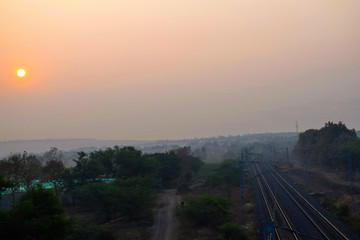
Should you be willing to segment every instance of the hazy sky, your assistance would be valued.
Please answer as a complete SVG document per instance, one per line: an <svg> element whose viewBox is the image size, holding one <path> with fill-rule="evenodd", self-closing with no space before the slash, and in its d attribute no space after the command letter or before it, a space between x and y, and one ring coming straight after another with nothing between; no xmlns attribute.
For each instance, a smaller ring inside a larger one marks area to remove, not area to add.
<svg viewBox="0 0 360 240"><path fill-rule="evenodd" d="M350 128L360 130L360 0L145 0L0 0L0 140L52 138L87 138L110 139L174 139L251 133L296 131L295 124L298 120L300 132L311 128L320 128L328 121L342 121ZM15 75L18 68L24 68L28 74L21 79Z"/></svg>

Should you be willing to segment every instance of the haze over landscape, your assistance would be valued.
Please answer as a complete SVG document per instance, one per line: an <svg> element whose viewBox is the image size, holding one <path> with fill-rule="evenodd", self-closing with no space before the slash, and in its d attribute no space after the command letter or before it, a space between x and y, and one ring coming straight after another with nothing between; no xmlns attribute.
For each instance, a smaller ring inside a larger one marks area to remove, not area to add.
<svg viewBox="0 0 360 240"><path fill-rule="evenodd" d="M0 0L0 141L20 139L75 138L157 140L162 139L175 139L268 132L296 132L295 122L299 122L299 131L322 127L326 121L343 121L350 128L360 129L360 2L355 0L337 1L234 0L222 1L218 0L206 1L163 0L143 1L126 0L120 1ZM26 69L26 77L18 78L15 72L20 68Z"/></svg>

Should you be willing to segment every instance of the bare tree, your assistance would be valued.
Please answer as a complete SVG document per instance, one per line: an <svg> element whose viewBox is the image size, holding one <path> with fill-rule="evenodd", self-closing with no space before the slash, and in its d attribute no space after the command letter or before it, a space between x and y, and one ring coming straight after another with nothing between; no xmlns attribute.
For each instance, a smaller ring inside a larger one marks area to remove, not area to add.
<svg viewBox="0 0 360 240"><path fill-rule="evenodd" d="M55 192L57 195L59 192L59 183L62 178L62 174L65 170L65 166L62 160L63 156L62 152L55 147L52 147L49 151L45 152L44 156L46 160L45 165L43 168L43 172L45 176L45 179L49 181L53 184Z"/></svg>
<svg viewBox="0 0 360 240"><path fill-rule="evenodd" d="M7 158L1 160L0 163L0 171L3 176L7 179L11 181L11 185L9 187L11 190L13 201L15 205L15 194L17 190L18 192L20 185L20 172L23 166L23 162L21 160L20 154L14 154L16 155L11 155Z"/></svg>
<svg viewBox="0 0 360 240"><path fill-rule="evenodd" d="M26 153L28 152L23 152L22 156L22 162L24 163L23 168L21 172L21 179L25 186L28 191L32 185L33 181L40 178L41 172L41 164L40 162L35 155L31 154Z"/></svg>
<svg viewBox="0 0 360 240"><path fill-rule="evenodd" d="M0 161L0 168L1 172L5 177L5 178L10 180L12 181L12 185L10 187L14 204L15 204L15 195L16 191L18 191L20 187L21 177L22 172L24 167L24 163L20 153L15 153L17 154L12 154L7 158L4 159Z"/></svg>
<svg viewBox="0 0 360 240"><path fill-rule="evenodd" d="M6 179L10 180L11 184L10 188L11 188L13 199L15 203L15 194L19 189L21 184L25 184L24 185L26 189L30 189L31 186L34 180L39 178L41 171L41 163L34 154L28 154L25 150L22 154L20 153L12 154L7 158L0 161L0 173L4 175Z"/></svg>

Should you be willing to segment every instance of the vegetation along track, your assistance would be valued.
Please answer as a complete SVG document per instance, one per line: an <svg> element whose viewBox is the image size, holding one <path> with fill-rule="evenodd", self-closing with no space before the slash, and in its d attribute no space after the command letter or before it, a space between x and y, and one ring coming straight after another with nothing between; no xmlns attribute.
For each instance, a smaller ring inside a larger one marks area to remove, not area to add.
<svg viewBox="0 0 360 240"><path fill-rule="evenodd" d="M271 166L267 164L256 163L252 165L252 170L256 180L256 184L261 196L262 202L261 206L264 210L263 222L272 222L275 226L275 232L277 239L327 239L331 240L340 239L344 239L355 240L360 238L340 222L324 210L316 201L296 187L292 185L289 181Z"/></svg>

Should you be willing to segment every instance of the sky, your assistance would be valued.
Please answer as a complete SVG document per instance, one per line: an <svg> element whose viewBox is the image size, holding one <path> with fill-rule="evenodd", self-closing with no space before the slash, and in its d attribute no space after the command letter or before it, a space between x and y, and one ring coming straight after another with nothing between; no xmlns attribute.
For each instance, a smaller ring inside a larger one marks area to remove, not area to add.
<svg viewBox="0 0 360 240"><path fill-rule="evenodd" d="M348 128L360 129L360 1L356 0L225 0L71 0L0 0L0 141L24 139L69 138L85 138L131 140L146 140L196 138L270 132L296 132L296 121L300 132L312 128L319 129L328 121L345 123ZM15 74L18 68L26 69L26 77L20 78Z"/></svg>

